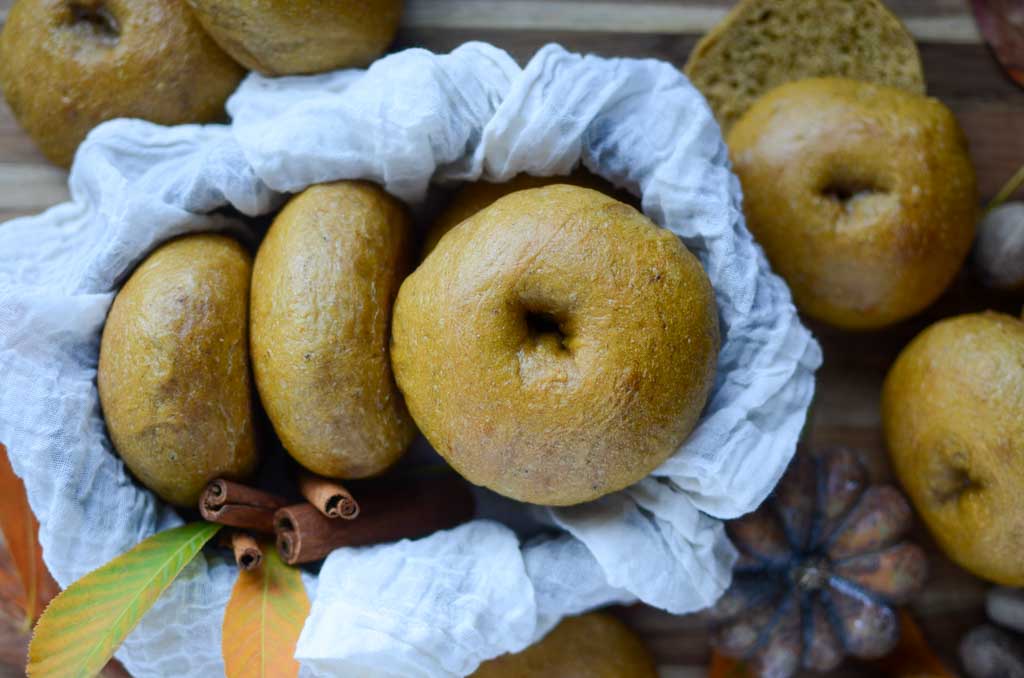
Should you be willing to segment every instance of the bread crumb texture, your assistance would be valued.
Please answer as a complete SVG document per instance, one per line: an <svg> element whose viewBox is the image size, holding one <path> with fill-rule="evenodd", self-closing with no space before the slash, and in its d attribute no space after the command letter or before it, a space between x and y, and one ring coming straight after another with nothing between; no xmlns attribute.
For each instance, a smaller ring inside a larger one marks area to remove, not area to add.
<svg viewBox="0 0 1024 678"><path fill-rule="evenodd" d="M782 83L811 77L838 76L884 84L920 94L925 92L923 70L914 40L900 21L879 0L745 0L737 5L721 23L704 37L693 50L684 70L695 86L704 94L723 130L728 130L759 96Z"/></svg>

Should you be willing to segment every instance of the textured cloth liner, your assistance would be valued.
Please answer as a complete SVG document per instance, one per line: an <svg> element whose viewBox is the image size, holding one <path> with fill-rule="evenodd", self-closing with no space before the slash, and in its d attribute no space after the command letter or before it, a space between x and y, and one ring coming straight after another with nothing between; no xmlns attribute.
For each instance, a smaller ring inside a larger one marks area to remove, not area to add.
<svg viewBox="0 0 1024 678"><path fill-rule="evenodd" d="M444 56L413 49L386 57L367 70L273 79L250 75L228 103L231 125L164 127L136 120L116 120L97 127L79 150L70 178L71 202L0 225L0 432L40 520L46 563L64 586L158 531L181 523L177 515L130 479L106 437L95 385L98 344L106 312L119 285L150 250L179 233L232 228L253 242L245 226L210 213L229 204L248 216L273 212L290 193L320 181L368 178L417 209L430 183L509 179L517 173L566 174L581 161L588 169L641 196L645 213L680 236L701 259L716 290L723 340L715 385L701 422L685 445L646 481L586 505L557 509L514 506L558 530L524 543L501 522L481 520L416 541L334 552L317 578L305 577L315 602L297 648L303 675L462 676L487 658L526 647L565 615L614 602L641 600L678 614L710 605L728 585L735 554L719 521L754 509L775 485L791 457L811 399L821 350L798 319L788 293L743 225L738 182L729 169L726 149L704 99L674 67L660 61L582 57L548 45L522 70L503 50L471 42ZM221 673L220 624L236 571L221 555L206 555L192 562L117 653L134 676L209 676Z"/></svg>

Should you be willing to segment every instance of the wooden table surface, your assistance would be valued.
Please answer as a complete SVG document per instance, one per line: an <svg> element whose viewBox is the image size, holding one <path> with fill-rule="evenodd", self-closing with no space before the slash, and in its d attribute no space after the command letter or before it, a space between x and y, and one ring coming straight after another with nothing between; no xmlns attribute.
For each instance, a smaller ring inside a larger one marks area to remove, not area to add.
<svg viewBox="0 0 1024 678"><path fill-rule="evenodd" d="M682 67L697 38L725 14L731 0L706 0L702 2L589 0L409 0L396 47L418 46L445 52L468 40L484 40L506 49L522 63L547 42L558 42L571 50L611 56L656 57ZM965 0L890 0L890 6L902 17L919 41L930 93L944 101L955 112L968 137L984 201L1024 162L1024 92L1003 75L978 35ZM1020 313L1022 299L996 296L980 291L965 273L936 305L920 317L881 333L849 334L810 324L825 349L825 365L821 370L807 438L811 445L846 444L866 451L879 477L889 476L879 421L879 393L884 374L900 349L928 323L955 313L991 308ZM929 538L919 530L919 538L932 550L932 576L926 591L911 605L934 648L954 663L956 643L964 632L983 618L981 603L987 585L971 577L937 553ZM46 163L3 105L0 109L0 221L38 211L66 199L66 174ZM620 611L623 617L649 641L666 678L703 677L708 656L707 634L696 621L638 606ZM849 676L873 675L868 669L849 662L834 675ZM1 20L13 0L0 0Z"/></svg>

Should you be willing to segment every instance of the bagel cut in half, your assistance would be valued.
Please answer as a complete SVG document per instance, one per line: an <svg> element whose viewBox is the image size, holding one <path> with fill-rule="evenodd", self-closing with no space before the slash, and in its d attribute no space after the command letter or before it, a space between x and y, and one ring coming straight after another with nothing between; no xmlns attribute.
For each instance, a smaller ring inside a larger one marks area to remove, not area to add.
<svg viewBox="0 0 1024 678"><path fill-rule="evenodd" d="M640 481L680 447L696 424L713 382L719 344L719 331L713 289L701 265L673 233L658 227L635 209L593 190L567 184L515 192L494 202L450 231L402 286L395 304L391 355L395 377L415 421L434 448L465 478L515 500L546 505L571 505L591 500Z"/></svg>
<svg viewBox="0 0 1024 678"><path fill-rule="evenodd" d="M784 83L811 77L838 76L892 86L917 94L925 93L925 82L920 57L913 38L900 21L880 0L743 0L695 46L683 71L707 99L723 131L728 131L744 112L764 93Z"/></svg>
<svg viewBox="0 0 1024 678"><path fill-rule="evenodd" d="M807 315L844 329L875 329L908 318L932 303L947 287L961 267L973 241L976 217L975 176L963 135L952 113L941 102L893 88L840 78L822 78L785 84L760 99L734 127L727 138L735 171L742 184L747 225L765 251L773 267L789 284L797 306Z"/></svg>

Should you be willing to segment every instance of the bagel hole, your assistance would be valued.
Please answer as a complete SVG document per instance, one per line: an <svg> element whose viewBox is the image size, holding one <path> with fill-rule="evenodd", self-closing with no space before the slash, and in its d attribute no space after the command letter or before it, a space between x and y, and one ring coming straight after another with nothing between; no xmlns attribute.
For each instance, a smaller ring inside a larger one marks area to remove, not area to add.
<svg viewBox="0 0 1024 678"><path fill-rule="evenodd" d="M931 489L932 497L937 504L942 505L957 501L964 496L984 488L984 482L971 474L968 462L968 455L960 450L939 462L936 472L932 476Z"/></svg>
<svg viewBox="0 0 1024 678"><path fill-rule="evenodd" d="M567 342L568 338L564 328L564 323L553 313L547 311L532 309L527 309L525 315L525 321L529 338L534 345L552 344L562 351L568 352Z"/></svg>
<svg viewBox="0 0 1024 678"><path fill-rule="evenodd" d="M830 200L837 202L848 212L856 201L879 194L888 193L885 189L875 182L864 180L840 179L833 179L820 191L821 195Z"/></svg>
<svg viewBox="0 0 1024 678"><path fill-rule="evenodd" d="M103 43L112 45L118 42L120 35L120 28L117 20L107 7L100 3L91 4L81 3L71 3L69 7L70 13L70 23L72 27L87 34L91 37Z"/></svg>
<svg viewBox="0 0 1024 678"><path fill-rule="evenodd" d="M941 505L956 501L965 495L983 488L983 483L970 475L966 469L954 467L947 467L941 475L933 482L932 492L935 502Z"/></svg>

